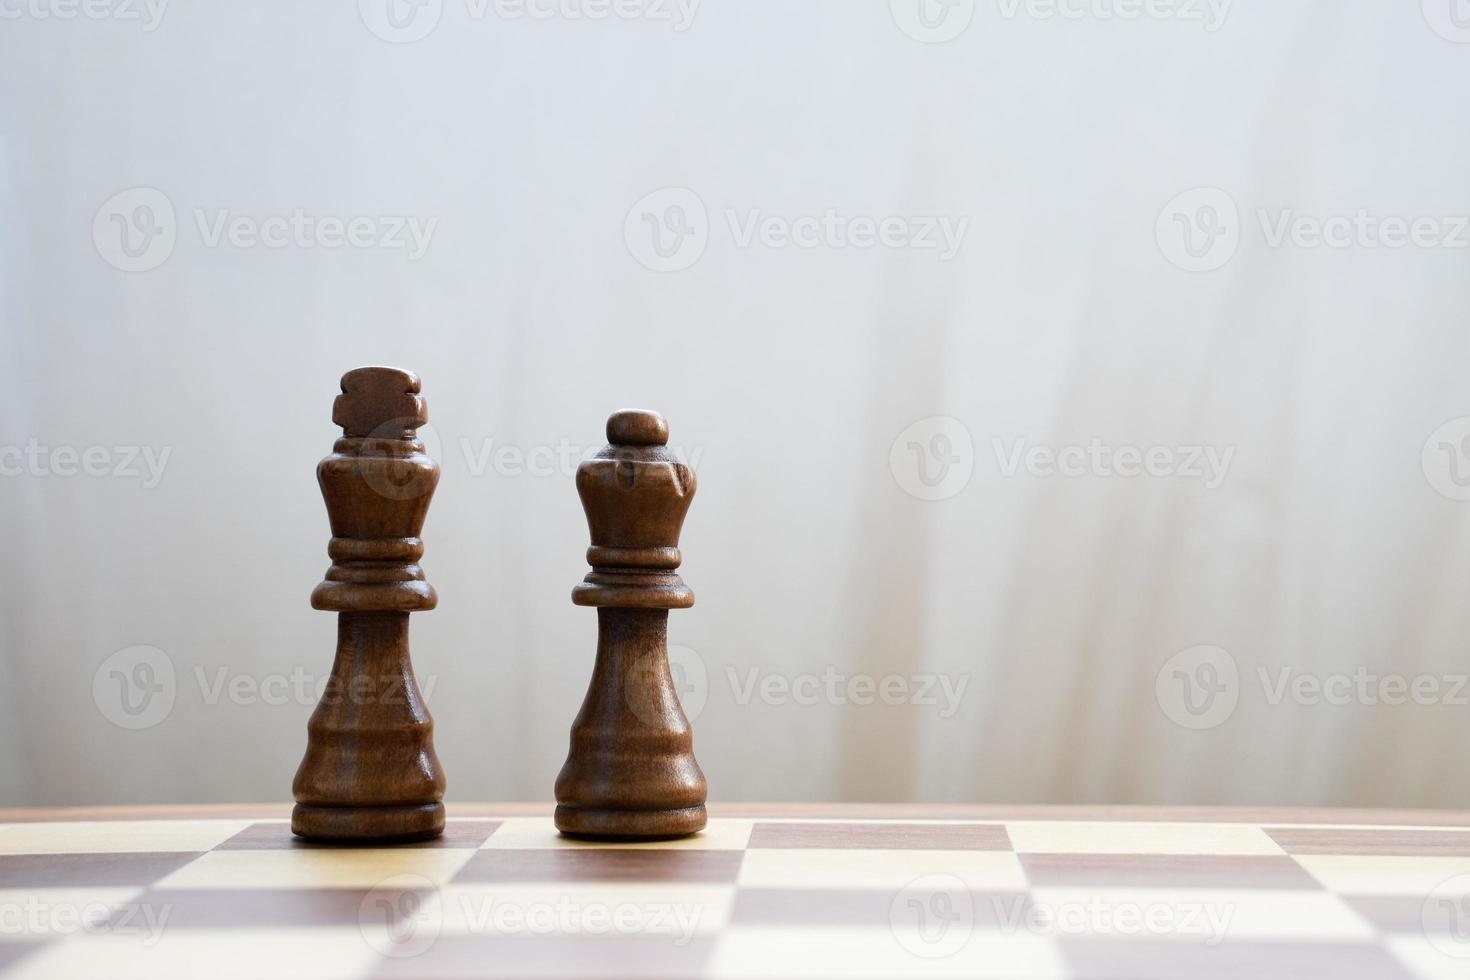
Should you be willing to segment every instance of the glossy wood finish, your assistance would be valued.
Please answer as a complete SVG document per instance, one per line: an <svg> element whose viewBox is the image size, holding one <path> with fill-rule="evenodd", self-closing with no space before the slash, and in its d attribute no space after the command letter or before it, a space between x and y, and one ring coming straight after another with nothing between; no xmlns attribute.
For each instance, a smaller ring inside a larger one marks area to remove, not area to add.
<svg viewBox="0 0 1470 980"><path fill-rule="evenodd" d="M693 755L691 727L681 707L669 670L666 634L668 610L688 608L695 599L676 571L682 559L678 546L681 527L696 488L695 474L667 449L668 425L655 411L627 410L614 414L607 423L608 446L578 468L576 483L592 534L586 559L593 569L573 592L573 603L598 608L599 639L593 671L585 701L572 726L569 755L555 785L557 827L567 835L604 840L634 840L682 837L706 826L706 780Z"/></svg>
<svg viewBox="0 0 1470 980"><path fill-rule="evenodd" d="M294 782L293 832L309 839L331 841L415 841L438 836L444 829L444 777L432 743L433 723L414 676L409 649L409 613L434 608L438 599L418 563L424 549L420 534L439 475L439 464L427 456L415 430L428 419L419 379L409 371L369 366L345 374L332 416L344 434L317 470L333 533L328 551L333 563L312 595L313 608L338 612L338 642L331 677L308 726L308 747Z"/></svg>

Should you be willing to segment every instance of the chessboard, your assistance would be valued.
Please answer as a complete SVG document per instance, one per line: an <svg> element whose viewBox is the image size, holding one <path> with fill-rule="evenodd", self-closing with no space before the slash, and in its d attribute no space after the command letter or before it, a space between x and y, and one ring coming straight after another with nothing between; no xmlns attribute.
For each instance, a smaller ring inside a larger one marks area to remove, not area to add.
<svg viewBox="0 0 1470 980"><path fill-rule="evenodd" d="M811 806L712 806L709 826L694 838L629 844L576 841L557 835L548 805L454 806L442 839L392 847L312 845L293 839L285 807L122 808L0 812L0 978L182 978L755 977L1240 978L1470 978L1470 815L1445 812Z"/></svg>

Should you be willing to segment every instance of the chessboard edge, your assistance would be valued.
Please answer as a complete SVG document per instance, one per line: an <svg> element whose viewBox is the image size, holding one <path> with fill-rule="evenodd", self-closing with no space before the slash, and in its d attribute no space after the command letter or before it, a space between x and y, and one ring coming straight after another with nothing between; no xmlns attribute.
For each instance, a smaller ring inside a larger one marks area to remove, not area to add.
<svg viewBox="0 0 1470 980"><path fill-rule="evenodd" d="M1266 825L1285 824L1470 827L1470 811L1419 809L1239 806L1166 806L1128 805L811 803L710 803L709 814L714 819L816 820L1115 821L1234 823ZM171 805L103 805L0 808L0 823L148 820L202 820L215 819L282 820L290 818L290 803L229 804L229 803ZM449 818L504 818L550 816L553 804L540 802L498 803L449 803Z"/></svg>

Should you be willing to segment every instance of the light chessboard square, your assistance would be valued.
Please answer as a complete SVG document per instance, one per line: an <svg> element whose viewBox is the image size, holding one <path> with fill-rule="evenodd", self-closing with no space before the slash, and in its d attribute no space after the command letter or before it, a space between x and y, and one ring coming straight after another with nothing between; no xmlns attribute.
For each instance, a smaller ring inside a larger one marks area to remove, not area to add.
<svg viewBox="0 0 1470 980"><path fill-rule="evenodd" d="M1065 980L1070 975L1056 943L1048 938L1025 934L972 933L964 937L965 943L948 955L927 957L910 952L888 929L848 928L794 928L735 926L718 940L707 976L731 980L765 977L780 978L980 978L1005 978L1009 980Z"/></svg>
<svg viewBox="0 0 1470 980"><path fill-rule="evenodd" d="M1050 934L1080 937L1162 939L1209 945L1256 940L1299 940L1353 942L1372 942L1376 935L1374 927L1339 897L1324 891L1160 888L1032 888L1031 897L1037 911L1028 917L1026 928L1040 928Z"/></svg>
<svg viewBox="0 0 1470 980"><path fill-rule="evenodd" d="M373 980L486 980L493 977L509 980L568 980L572 978L617 978L623 980L684 980L704 976L714 940L701 936L684 945L676 945L663 936L485 936L444 935L419 956L382 959L372 974Z"/></svg>
<svg viewBox="0 0 1470 980"><path fill-rule="evenodd" d="M1071 976L1079 980L1210 980L1223 977L1229 980L1411 980L1411 974L1382 946L1372 943L1291 942L1229 942L1217 946L1165 940L1076 939L1066 938L1060 944L1071 965Z"/></svg>
<svg viewBox="0 0 1470 980"><path fill-rule="evenodd" d="M1408 895L1424 897L1439 889L1448 894L1470 895L1470 857L1443 856L1321 855L1298 855L1296 859L1306 871L1332 891L1346 895Z"/></svg>
<svg viewBox="0 0 1470 980"><path fill-rule="evenodd" d="M20 823L0 826L0 855L105 853L202 852L218 846L250 825L248 820L180 820L176 821L95 821Z"/></svg>
<svg viewBox="0 0 1470 980"><path fill-rule="evenodd" d="M157 890L336 888L373 888L391 877L406 875L419 876L436 885L448 882L477 851L469 849L384 848L213 851L201 856L155 884Z"/></svg>
<svg viewBox="0 0 1470 980"><path fill-rule="evenodd" d="M205 975L214 980L261 980L268 977L284 980L356 980L367 975L380 957L358 929L316 929L164 931L156 943L148 944L135 938L111 935L78 937L45 947L20 961L5 980L75 980L106 977L110 980L197 980Z"/></svg>

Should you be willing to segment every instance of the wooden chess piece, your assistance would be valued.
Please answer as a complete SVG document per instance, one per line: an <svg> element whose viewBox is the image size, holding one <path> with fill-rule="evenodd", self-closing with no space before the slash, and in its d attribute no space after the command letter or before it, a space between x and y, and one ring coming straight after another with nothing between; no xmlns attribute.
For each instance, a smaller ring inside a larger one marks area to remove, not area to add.
<svg viewBox="0 0 1470 980"><path fill-rule="evenodd" d="M435 608L438 599L418 563L424 551L420 534L441 469L426 453L416 430L428 420L419 378L410 372L384 367L363 367L344 374L332 418L344 433L316 470L334 534L327 549L333 563L311 597L313 608L338 612L338 642L331 677L308 726L308 748L294 780L293 832L305 838L332 841L407 841L438 837L445 827L444 778L432 744L433 724L414 675L409 652L409 613Z"/></svg>
<svg viewBox="0 0 1470 980"><path fill-rule="evenodd" d="M598 609L599 639L593 673L585 701L572 726L569 756L555 784L555 824L564 834L584 838L636 840L680 837L700 831L706 825L706 780L693 754L691 728L680 704L669 668L666 635L668 610L692 607L695 597L676 572L682 559L678 544L681 528L696 487L695 474L667 449L668 427L662 416L650 411L625 410L612 415L607 424L608 446L578 467L576 482L592 536L586 559L593 569L573 591L573 603Z"/></svg>

